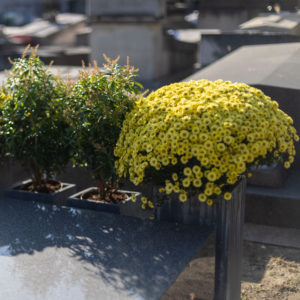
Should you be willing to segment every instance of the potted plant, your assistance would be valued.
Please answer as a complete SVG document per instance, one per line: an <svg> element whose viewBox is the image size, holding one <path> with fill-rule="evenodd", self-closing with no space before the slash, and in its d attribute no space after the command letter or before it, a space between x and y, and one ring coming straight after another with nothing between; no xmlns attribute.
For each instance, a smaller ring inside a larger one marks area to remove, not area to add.
<svg viewBox="0 0 300 300"><path fill-rule="evenodd" d="M65 117L66 101L65 86L62 80L53 76L36 54L37 48L31 50L31 55L26 59L27 48L22 57L12 61L12 67L8 74L8 78L3 87L1 112L2 116L1 132L3 143L2 156L14 159L30 174L30 179L16 184L5 191L5 196L32 200L49 201L58 201L75 191L74 185L62 183L54 179L65 167L70 158L70 129Z"/></svg>
<svg viewBox="0 0 300 300"><path fill-rule="evenodd" d="M149 200L145 199L141 202L144 208L162 205L164 209L157 209L158 218L161 210L165 211L172 208L174 213L182 220L194 219L195 214L201 216L199 210L205 209L201 203L205 203L210 206L219 201L230 200L241 175L247 174L251 167L262 164L270 164L275 161L283 163L287 169L293 161L295 153L294 142L300 140L293 125L293 120L278 108L277 102L273 101L259 90L245 84L219 80L214 82L205 80L175 83L161 88L144 98L139 99L124 121L122 130L115 149L117 174L121 177L129 177L132 182L137 185L147 182L160 186L159 190L161 197L156 196ZM172 195L176 195L180 202L185 204L177 206L182 212L174 212L174 205L170 205ZM209 212L213 215L213 207Z"/></svg>
<svg viewBox="0 0 300 300"><path fill-rule="evenodd" d="M73 129L74 137L74 151L73 160L76 166L81 166L86 168L91 174L97 185L96 187L91 187L72 196L67 200L67 205L85 208L95 209L119 213L121 204L128 198L126 191L118 191L118 180L115 171L114 163L115 159L113 151L120 132L125 115L130 111L135 101L139 95L139 90L142 86L134 80L136 70L128 64L125 66L121 66L117 63L118 59L112 60L106 57L107 63L100 69L96 63L88 68L84 67L80 72L78 81L73 86L70 97L69 106L72 116L72 120L71 125Z"/></svg>

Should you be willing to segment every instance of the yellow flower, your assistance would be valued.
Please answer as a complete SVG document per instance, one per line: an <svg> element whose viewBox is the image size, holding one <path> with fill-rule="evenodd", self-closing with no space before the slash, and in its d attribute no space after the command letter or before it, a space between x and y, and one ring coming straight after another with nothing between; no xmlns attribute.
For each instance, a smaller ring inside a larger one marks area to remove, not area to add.
<svg viewBox="0 0 300 300"><path fill-rule="evenodd" d="M181 163L183 164L187 164L188 160L185 156L182 156L180 159Z"/></svg>
<svg viewBox="0 0 300 300"><path fill-rule="evenodd" d="M131 196L131 200L134 202L136 202L137 198L136 200L136 194L133 194L132 192Z"/></svg>
<svg viewBox="0 0 300 300"><path fill-rule="evenodd" d="M207 198L207 196L203 193L202 193L198 195L198 200L201 202L205 202Z"/></svg>
<svg viewBox="0 0 300 300"><path fill-rule="evenodd" d="M172 179L175 181L179 180L178 179L178 177L177 173L173 173L172 175Z"/></svg>
<svg viewBox="0 0 300 300"><path fill-rule="evenodd" d="M213 189L206 188L204 191L205 195L210 196L213 194Z"/></svg>
<svg viewBox="0 0 300 300"><path fill-rule="evenodd" d="M208 182L207 184L206 182L206 188L209 189L213 189L214 188L214 184L212 182Z"/></svg>
<svg viewBox="0 0 300 300"><path fill-rule="evenodd" d="M172 165L176 165L178 161L177 158L174 157L174 159L173 157L171 161Z"/></svg>
<svg viewBox="0 0 300 300"><path fill-rule="evenodd" d="M179 199L182 203L183 202L187 201L187 197L186 193L183 193L179 194Z"/></svg>
<svg viewBox="0 0 300 300"><path fill-rule="evenodd" d="M207 203L208 206L212 206L213 202L213 200L211 199L207 199L206 203Z"/></svg>
<svg viewBox="0 0 300 300"><path fill-rule="evenodd" d="M141 197L141 201L143 204L147 204L147 198L144 196Z"/></svg>
<svg viewBox="0 0 300 300"><path fill-rule="evenodd" d="M184 187L189 187L191 182L189 178L184 178L182 181L183 188Z"/></svg>
<svg viewBox="0 0 300 300"><path fill-rule="evenodd" d="M163 158L162 160L162 164L163 166L167 166L169 163L169 159L167 158Z"/></svg>
<svg viewBox="0 0 300 300"><path fill-rule="evenodd" d="M195 173L193 174L199 174L201 171L201 169L199 165L195 165L192 167L192 171Z"/></svg>
<svg viewBox="0 0 300 300"><path fill-rule="evenodd" d="M193 179L193 186L198 188L202 186L202 181L199 179Z"/></svg>
<svg viewBox="0 0 300 300"><path fill-rule="evenodd" d="M224 199L226 200L230 200L232 198L232 194L229 192L225 192L224 195Z"/></svg>
<svg viewBox="0 0 300 300"><path fill-rule="evenodd" d="M189 176L192 175L192 171L191 168L187 167L185 168L184 168L183 172L185 176Z"/></svg>
<svg viewBox="0 0 300 300"><path fill-rule="evenodd" d="M148 207L152 208L153 209L154 208L153 201L152 203L149 199L148 203Z"/></svg>
<svg viewBox="0 0 300 300"><path fill-rule="evenodd" d="M220 187L219 186L215 186L214 188L214 192L216 195L220 195L221 193L222 192Z"/></svg>
<svg viewBox="0 0 300 300"><path fill-rule="evenodd" d="M217 147L218 151L222 152L225 151L226 147L223 143L219 143L218 145L217 143Z"/></svg>
<svg viewBox="0 0 300 300"><path fill-rule="evenodd" d="M217 178L217 176L215 172L209 172L206 177L208 177L206 178L210 181L215 181Z"/></svg>
<svg viewBox="0 0 300 300"><path fill-rule="evenodd" d="M180 191L180 190L179 186L175 185L177 186L173 186L175 187L173 188L175 193L179 193Z"/></svg>
<svg viewBox="0 0 300 300"><path fill-rule="evenodd" d="M172 193L173 191L173 185L169 183L170 184L166 184L165 189L166 194L168 194L168 195Z"/></svg>
<svg viewBox="0 0 300 300"><path fill-rule="evenodd" d="M180 131L180 136L182 139L186 139L189 135L189 132L187 130L184 130Z"/></svg>
<svg viewBox="0 0 300 300"><path fill-rule="evenodd" d="M208 135L204 133L203 133L199 135L200 141L204 141L203 142L207 140L208 139Z"/></svg>
<svg viewBox="0 0 300 300"><path fill-rule="evenodd" d="M210 140L206 141L204 144L204 147L209 150L211 150L213 148L213 144L212 141L208 141Z"/></svg>
<svg viewBox="0 0 300 300"><path fill-rule="evenodd" d="M226 144L230 145L233 141L233 137L231 136L225 136L223 139Z"/></svg>

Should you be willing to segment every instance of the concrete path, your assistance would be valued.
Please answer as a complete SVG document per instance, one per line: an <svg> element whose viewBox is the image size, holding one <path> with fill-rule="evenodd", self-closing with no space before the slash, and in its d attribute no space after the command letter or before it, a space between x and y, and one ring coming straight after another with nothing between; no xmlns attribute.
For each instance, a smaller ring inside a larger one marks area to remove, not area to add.
<svg viewBox="0 0 300 300"><path fill-rule="evenodd" d="M159 299L195 254L205 242L211 232L196 227L146 221L111 214L53 206L11 199L0 199L0 283L1 299L11 300L54 299L91 299L112 300L125 299L150 300Z"/></svg>

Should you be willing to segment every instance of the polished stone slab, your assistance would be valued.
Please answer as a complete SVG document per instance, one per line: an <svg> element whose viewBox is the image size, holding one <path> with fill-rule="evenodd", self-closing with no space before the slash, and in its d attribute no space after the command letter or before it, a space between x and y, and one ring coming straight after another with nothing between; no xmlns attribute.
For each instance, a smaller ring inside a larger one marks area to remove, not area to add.
<svg viewBox="0 0 300 300"><path fill-rule="evenodd" d="M283 43L281 44L258 45L244 46L234 51L214 63L185 79L185 81L194 80L206 79L214 81L219 79L228 80L234 82L242 82L256 86L270 86L294 89L299 89L299 68L300 64L299 60L300 54L300 43Z"/></svg>
<svg viewBox="0 0 300 300"><path fill-rule="evenodd" d="M159 299L195 254L205 242L211 231L196 226L182 225L159 222L143 221L139 219L92 211L47 205L13 199L1 198L0 203L0 282L1 298L9 300L16 299L73 299L99 299L104 300L117 299L131 299L146 300Z"/></svg>
<svg viewBox="0 0 300 300"><path fill-rule="evenodd" d="M299 35L300 31L300 16L299 12L283 12L279 13L263 13L256 17L247 21L239 26L243 30L251 30L269 32L279 32L294 35Z"/></svg>

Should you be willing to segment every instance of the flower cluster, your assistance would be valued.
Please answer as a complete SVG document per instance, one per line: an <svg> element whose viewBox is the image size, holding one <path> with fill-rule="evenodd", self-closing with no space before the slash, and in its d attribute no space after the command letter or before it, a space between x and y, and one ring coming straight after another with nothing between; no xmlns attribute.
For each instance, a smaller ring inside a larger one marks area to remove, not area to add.
<svg viewBox="0 0 300 300"><path fill-rule="evenodd" d="M161 88L147 96L138 100L131 112L127 114L115 151L117 172L119 176L128 177L136 185L147 180L153 180L165 186L159 190L167 194L178 193L180 201L187 201L190 192L198 194L199 201L212 205L214 200L221 195L228 201L231 197L231 188L237 182L239 175L247 173L252 165L267 164L276 161L282 161L287 169L293 161L295 153L294 142L299 140L291 118L278 108L278 103L272 100L261 91L245 84L219 80L214 82L202 80L171 84Z"/></svg>

